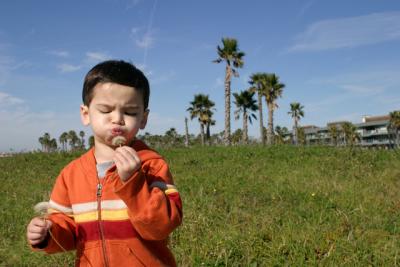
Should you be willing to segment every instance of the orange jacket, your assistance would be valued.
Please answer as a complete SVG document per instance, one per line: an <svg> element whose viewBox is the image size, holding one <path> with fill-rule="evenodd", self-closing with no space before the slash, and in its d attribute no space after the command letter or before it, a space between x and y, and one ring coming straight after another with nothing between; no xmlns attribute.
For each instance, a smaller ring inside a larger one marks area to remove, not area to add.
<svg viewBox="0 0 400 267"><path fill-rule="evenodd" d="M133 147L137 152L142 162L142 168L124 183L119 179L115 166L109 169L103 179L98 179L94 154L94 149L92 149L65 167L57 179L51 195L49 219L54 223L51 229L52 236L47 241L47 245L44 249L48 254L63 251L56 241L66 250L77 249L76 266L176 266L174 258L167 246L169 234L182 222L182 206L180 196L174 185L167 165L160 155L149 149L142 141L135 141Z"/></svg>

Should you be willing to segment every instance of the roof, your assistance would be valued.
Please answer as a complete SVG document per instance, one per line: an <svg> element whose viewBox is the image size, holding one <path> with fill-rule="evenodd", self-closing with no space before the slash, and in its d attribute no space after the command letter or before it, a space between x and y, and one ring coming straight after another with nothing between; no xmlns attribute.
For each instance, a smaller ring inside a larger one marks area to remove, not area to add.
<svg viewBox="0 0 400 267"><path fill-rule="evenodd" d="M381 115L379 116L367 116L363 117L363 122L365 123L377 121L383 121L390 120L390 115Z"/></svg>

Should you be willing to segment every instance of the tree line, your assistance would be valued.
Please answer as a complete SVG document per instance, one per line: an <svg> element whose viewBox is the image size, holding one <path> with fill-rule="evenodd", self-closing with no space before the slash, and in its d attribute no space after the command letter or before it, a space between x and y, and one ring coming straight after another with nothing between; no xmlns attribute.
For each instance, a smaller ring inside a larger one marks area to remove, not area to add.
<svg viewBox="0 0 400 267"><path fill-rule="evenodd" d="M85 138L85 132L80 130L78 135L74 130L70 130L69 132L64 132L60 135L58 139L58 144L56 139L51 137L49 133L44 133L38 140L41 145L41 150L44 152L53 152L58 150L65 151L73 151L77 150L86 149L85 141L84 136ZM89 146L92 146L94 143L94 137L90 135L89 140Z"/></svg>
<svg viewBox="0 0 400 267"><path fill-rule="evenodd" d="M238 69L243 67L245 53L239 50L237 40L233 38L222 38L222 45L217 45L217 52L218 58L211 62L218 63L225 63L224 93L225 97L225 118L224 131L212 135L209 128L217 123L213 118L215 110L215 104L207 95L200 93L195 95L187 110L191 120L197 118L200 126L200 132L198 136L189 134L187 117L185 120L185 134L182 136L177 133L175 128L171 128L162 135L153 135L147 133L137 136L155 147L165 147L183 145L187 146L198 143L202 145L209 144L222 144L227 145L258 143L255 139L250 140L248 134L248 123L252 124L253 120L259 120L260 140L262 145L268 145L289 143L294 145L306 144L306 137L305 128L299 126L299 121L305 115L304 106L297 102L291 102L288 114L293 118L293 127L291 133L286 127L274 126L274 113L278 107L277 100L282 97L285 84L280 81L280 77L274 73L257 72L250 75L247 88L237 93L231 93L231 77L239 77ZM355 125L350 122L345 122L340 124L330 124L328 129L331 145L353 145L360 141L360 136ZM85 148L84 132L80 131L78 136L75 131L63 132L59 138L60 150L65 151ZM389 135L395 146L400 147L400 111L392 111L390 115L390 121L388 127ZM39 140L43 151L50 152L58 149L56 138L51 139L49 134L45 133ZM242 119L242 127L231 134L231 95L233 95L236 108L234 112L235 120ZM264 127L263 110L263 102L265 102L268 116L267 127ZM92 135L89 139L89 146L93 146L94 140ZM258 119L256 114L258 110ZM257 99L253 98L257 95Z"/></svg>
<svg viewBox="0 0 400 267"><path fill-rule="evenodd" d="M282 127L278 126L274 128L274 112L278 108L277 101L283 95L283 91L285 84L280 81L280 77L274 73L261 72L257 72L250 75L248 88L238 93L233 93L234 101L236 108L234 112L236 120L242 117L243 125L240 131L242 144L248 144L249 140L248 135L248 122L257 119L255 112L258 111L258 115L261 144L273 145L281 143L302 144L306 144L306 138L304 128L299 127L299 121L304 115L304 106L297 102L290 103L290 109L287 113L293 118L293 128L290 135L286 127ZM239 50L237 40L233 38L222 38L222 45L217 45L217 50L218 58L212 62L217 63L225 62L225 79L224 84L225 106L225 121L222 139L224 145L228 146L235 143L237 136L237 131L231 135L231 81L232 77L239 77L238 69L243 67L245 52ZM194 95L194 100L190 102L190 106L187 109L191 119L197 118L200 125L200 136L201 144L210 143L210 126L215 125L215 121L212 117L215 110L215 103L205 94L200 93ZM329 126L329 133L332 145L353 145L360 141L360 136L357 132L356 126L350 122L345 122L338 125L333 124ZM390 121L388 127L390 139L399 147L400 139L400 111L394 111L390 113ZM268 115L267 128L264 127L263 114L263 100L265 100ZM186 141L188 134L187 119L185 118ZM257 93L257 100L253 99Z"/></svg>
<svg viewBox="0 0 400 267"><path fill-rule="evenodd" d="M277 99L282 97L283 91L285 84L281 82L279 76L274 73L258 72L251 75L248 88L238 93L233 93L236 109L234 112L236 121L242 116L243 126L241 131L242 135L242 143L246 145L249 141L248 136L248 122L252 123L252 121L257 119L255 112L258 111L258 115L261 143L271 145L278 142L275 141L274 120L273 121L274 111L278 108ZM243 67L245 53L239 50L237 40L233 38L222 38L222 46L218 45L217 50L218 58L212 62L217 63L225 62L225 80L224 84L225 102L225 125L223 135L223 143L228 146L234 141L231 132L231 121L230 117L231 111L231 78L239 76L238 68ZM202 144L205 144L205 140L210 138L209 127L216 122L212 119L215 103L209 99L209 96L200 93L195 95L193 100L187 110L191 119L198 118L200 125L200 132ZM304 115L304 106L297 102L290 103L290 111L288 112L294 120L293 132L297 133L298 122ZM268 118L267 129L264 128L263 113L263 98L267 107ZM298 140L295 134L292 143L297 144ZM208 134L204 135L205 127ZM257 93L257 100L253 99ZM284 128L278 128L279 131Z"/></svg>
<svg viewBox="0 0 400 267"><path fill-rule="evenodd" d="M153 135L148 132L136 136L145 142L151 147L158 149L163 148L186 147L206 144L211 145L224 145L224 131L215 134L211 134L209 128L215 121L210 119L212 111L212 101L203 95L200 99L208 99L208 106L211 106L210 113L204 112L198 116L203 122L204 132L197 135L189 134L186 120L185 134L179 134L175 128L170 128L163 134ZM85 142L85 132L81 131L77 134L74 130L62 133L58 139L58 144L56 139L51 137L48 132L38 139L41 146L41 150L45 152L83 150L87 148ZM275 144L294 144L295 137L298 145L307 145L305 128L298 126L298 119L303 116L301 107L296 107L298 103L295 103L288 113L294 118L294 128L297 128L296 132L291 134L286 127L276 126L273 131ZM356 126L350 122L344 122L337 124L328 124L329 144L333 146L354 146L359 142L361 137L356 130ZM248 96L234 100L238 108L235 111L235 116L241 115L243 119L243 128L236 129L230 136L231 145L252 144L260 144L259 140L254 138L250 138L243 129L246 129L245 121L255 117L254 111L257 111L254 99L244 106L250 106L246 112L244 107L240 103ZM400 111L395 111L390 113L390 120L387 127L393 147L400 147ZM88 137L88 147L94 146L94 136ZM247 90L247 93L238 93L234 94L236 99L240 95L253 94ZM263 130L264 138L267 139L267 130L263 125ZM317 140L324 140L322 139L317 136ZM327 144L320 141L318 144Z"/></svg>

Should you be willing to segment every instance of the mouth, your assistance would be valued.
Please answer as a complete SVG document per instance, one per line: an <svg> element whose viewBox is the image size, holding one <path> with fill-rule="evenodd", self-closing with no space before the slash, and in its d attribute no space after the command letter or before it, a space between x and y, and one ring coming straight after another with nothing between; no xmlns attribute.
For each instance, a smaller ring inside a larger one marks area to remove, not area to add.
<svg viewBox="0 0 400 267"><path fill-rule="evenodd" d="M111 130L111 134L113 137L123 135L123 130L119 128L115 128Z"/></svg>

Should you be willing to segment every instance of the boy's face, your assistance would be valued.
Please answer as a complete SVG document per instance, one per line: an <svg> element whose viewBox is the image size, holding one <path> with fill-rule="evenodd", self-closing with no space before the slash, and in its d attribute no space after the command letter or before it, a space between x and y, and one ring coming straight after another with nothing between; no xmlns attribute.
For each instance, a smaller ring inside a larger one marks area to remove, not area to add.
<svg viewBox="0 0 400 267"><path fill-rule="evenodd" d="M128 144L134 139L139 130L146 126L148 114L148 110L144 110L143 96L139 91L131 87L113 83L98 83L93 90L93 97L89 106L81 105L81 118L84 125L91 125L96 143L101 143L106 145L112 147L112 139L116 136L122 136L126 138Z"/></svg>

